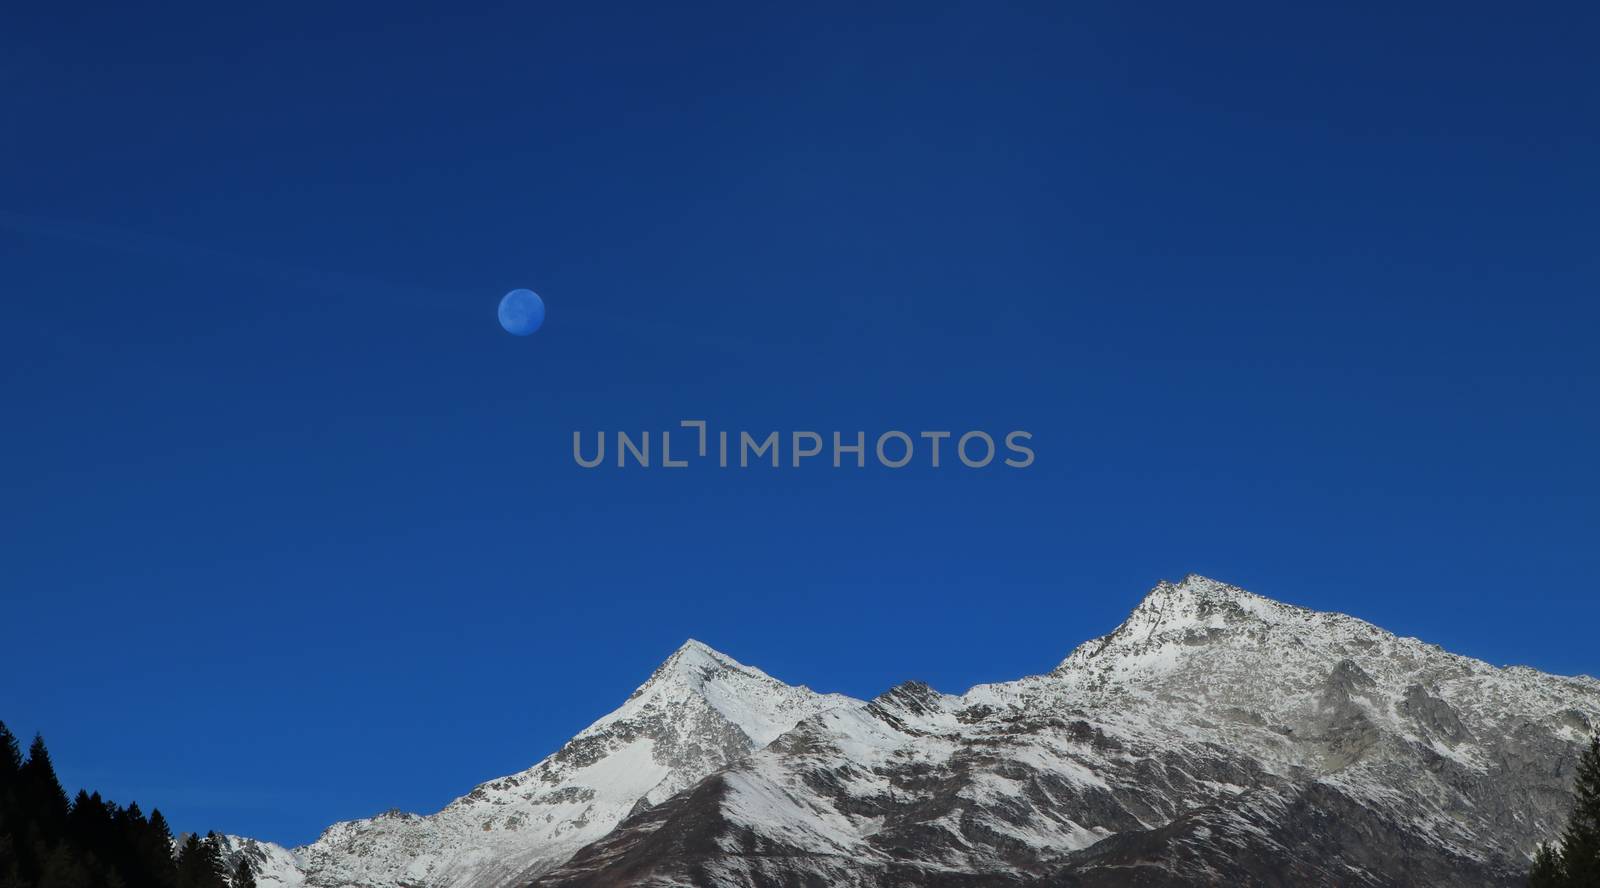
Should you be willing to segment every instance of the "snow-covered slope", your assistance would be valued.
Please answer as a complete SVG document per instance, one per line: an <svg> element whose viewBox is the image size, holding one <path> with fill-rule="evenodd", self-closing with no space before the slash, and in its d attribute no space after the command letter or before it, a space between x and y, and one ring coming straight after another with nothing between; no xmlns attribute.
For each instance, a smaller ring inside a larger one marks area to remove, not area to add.
<svg viewBox="0 0 1600 888"><path fill-rule="evenodd" d="M258 888L301 888L305 880L301 862L294 852L274 843L236 836L221 836L221 849L230 873L236 869L241 858L249 858Z"/></svg>
<svg viewBox="0 0 1600 888"><path fill-rule="evenodd" d="M230 838L232 856L250 852L265 888L491 888L523 880L564 861L577 849L605 835L636 806L655 805L775 738L804 718L832 708L861 706L860 701L789 686L691 640L672 655L620 708L584 730L555 753L526 771L481 785L436 814L425 816L396 812L331 826L316 842L291 852L270 844Z"/></svg>
<svg viewBox="0 0 1600 888"><path fill-rule="evenodd" d="M690 885L986 886L995 885L1518 885L1533 843L1558 831L1578 747L1600 723L1600 682L1488 665L1347 617L1284 605L1206 578L1159 584L1115 632L1079 647L1052 673L945 695L917 683L902 684L866 706L821 710L763 748L655 807L640 811L536 884L549 886Z"/></svg>
<svg viewBox="0 0 1600 888"><path fill-rule="evenodd" d="M620 707L526 772L485 784L431 817L396 813L333 826L312 845L293 850L230 838L229 857L250 855L263 888L462 888L618 886L1105 886L1142 885L1443 886L1519 884L1534 842L1556 833L1567 805L1577 750L1600 723L1600 682L1489 665L1342 615L1294 608L1202 577L1158 585L1114 632L1081 645L1052 672L948 695L911 681L865 703L785 685L694 642L687 643Z"/></svg>

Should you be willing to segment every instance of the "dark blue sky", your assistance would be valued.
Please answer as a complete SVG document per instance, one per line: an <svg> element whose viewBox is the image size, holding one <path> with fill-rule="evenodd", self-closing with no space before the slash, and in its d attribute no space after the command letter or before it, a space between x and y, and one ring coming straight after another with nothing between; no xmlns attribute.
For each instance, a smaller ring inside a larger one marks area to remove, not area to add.
<svg viewBox="0 0 1600 888"><path fill-rule="evenodd" d="M12 10L0 35L0 490L0 592L4 597L0 716L20 733L45 732L65 778L167 810L175 825L305 842L327 823L395 807L431 812L481 780L526 767L617 703L687 636L790 680L867 697L911 677L949 691L1050 668L1081 640L1108 631L1157 579L1198 571L1293 603L1344 611L1488 660L1600 673L1597 271L1600 135L1594 6L1304 9L1280 3L1210 8L1119 4L637 7L522 3L452 9L348 4ZM571 431L661 429L688 417L735 429L1029 429L1038 457L1028 470L581 470L570 459ZM521 285L546 296L546 328L522 340L495 325L497 297Z"/></svg>

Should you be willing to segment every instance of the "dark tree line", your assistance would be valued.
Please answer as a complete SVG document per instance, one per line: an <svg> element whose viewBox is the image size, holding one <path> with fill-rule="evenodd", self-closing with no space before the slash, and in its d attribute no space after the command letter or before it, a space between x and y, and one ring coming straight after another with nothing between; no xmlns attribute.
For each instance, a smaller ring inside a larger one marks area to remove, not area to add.
<svg viewBox="0 0 1600 888"><path fill-rule="evenodd" d="M1596 735L1580 759L1575 786L1576 803L1558 844L1541 846L1537 851L1529 885L1533 888L1600 888L1600 735Z"/></svg>
<svg viewBox="0 0 1600 888"><path fill-rule="evenodd" d="M43 739L36 736L25 759L14 735L0 721L0 888L256 888L248 861L241 860L238 870L230 873L224 863L218 838L212 834L203 839L191 833L179 847L159 809L146 816L135 802L123 807L83 790L70 803L61 786Z"/></svg>

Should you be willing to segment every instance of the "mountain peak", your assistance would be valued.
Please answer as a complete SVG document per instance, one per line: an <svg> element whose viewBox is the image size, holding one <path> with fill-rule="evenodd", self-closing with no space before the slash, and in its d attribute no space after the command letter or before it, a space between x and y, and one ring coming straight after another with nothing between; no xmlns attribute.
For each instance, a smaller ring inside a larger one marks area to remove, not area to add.
<svg viewBox="0 0 1600 888"><path fill-rule="evenodd" d="M686 661L698 664L713 664L743 669L750 669L729 656L695 639L689 638L669 657L669 661Z"/></svg>
<svg viewBox="0 0 1600 888"><path fill-rule="evenodd" d="M818 694L803 685L791 686L754 667L748 666L692 638L671 654L631 696L623 707L590 727L591 732L615 720L630 718L642 711L678 711L688 701L709 707L757 746L764 745L795 723L802 714L842 705L861 705L859 701L836 694Z"/></svg>
<svg viewBox="0 0 1600 888"><path fill-rule="evenodd" d="M1243 625L1275 624L1294 616L1306 617L1313 612L1254 594L1234 585L1191 573L1176 583L1164 579L1151 589L1120 626L1108 635L1083 643L1060 664L1058 671L1084 663L1109 649L1141 649L1169 638L1199 634L1216 636Z"/></svg>
<svg viewBox="0 0 1600 888"><path fill-rule="evenodd" d="M1159 630L1166 631L1197 625L1214 626L1249 618L1270 619L1279 611L1299 610L1278 602L1256 595L1236 586L1195 574L1189 574L1176 583L1164 579L1149 591L1117 633L1123 634L1144 629L1147 635Z"/></svg>
<svg viewBox="0 0 1600 888"><path fill-rule="evenodd" d="M764 683L781 686L782 683L756 668L747 666L695 639L688 639L670 655L634 693L635 697L663 684L676 684L695 691L702 690L707 683L726 673L737 673Z"/></svg>
<svg viewBox="0 0 1600 888"><path fill-rule="evenodd" d="M865 705L851 698L790 686L690 638L675 650L619 708L595 721L555 752L527 770L484 783L434 815L386 815L334 825L281 868L294 877L263 883L263 888L299 888L334 885L356 888L463 888L526 885L533 874L563 861L581 847L604 836L634 810L659 804L737 759L764 746L805 718L836 707Z"/></svg>
<svg viewBox="0 0 1600 888"><path fill-rule="evenodd" d="M1166 580L1160 580L1145 597L1145 602L1183 599L1199 602L1217 603L1250 600L1269 601L1234 585L1193 573L1189 573L1176 583Z"/></svg>

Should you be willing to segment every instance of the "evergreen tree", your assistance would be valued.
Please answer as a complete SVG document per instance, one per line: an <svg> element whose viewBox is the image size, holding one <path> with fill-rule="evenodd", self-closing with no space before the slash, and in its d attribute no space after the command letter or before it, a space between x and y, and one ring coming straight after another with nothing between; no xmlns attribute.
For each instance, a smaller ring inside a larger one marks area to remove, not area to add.
<svg viewBox="0 0 1600 888"><path fill-rule="evenodd" d="M109 862L114 872L121 875L123 880L137 883L136 888L142 888L144 882L138 851L138 844L144 830L149 828L136 802L125 808L107 802L111 817L111 858Z"/></svg>
<svg viewBox="0 0 1600 888"><path fill-rule="evenodd" d="M13 785L22 765L21 751L17 739L1 720L0 723L0 790Z"/></svg>
<svg viewBox="0 0 1600 888"><path fill-rule="evenodd" d="M28 759L19 770L18 783L20 801L29 809L43 839L51 844L65 833L69 808L67 796L61 786L42 736L37 734L29 750Z"/></svg>
<svg viewBox="0 0 1600 888"><path fill-rule="evenodd" d="M1529 883L1530 888L1600 888L1600 734L1596 734L1579 759L1574 789L1576 801L1558 846L1541 845L1536 853Z"/></svg>
<svg viewBox="0 0 1600 888"><path fill-rule="evenodd" d="M228 888L227 871L222 859L219 840L213 832L203 840L193 833L187 836L178 854L177 867L177 888Z"/></svg>
<svg viewBox="0 0 1600 888"><path fill-rule="evenodd" d="M149 820L151 829L159 833L166 843L170 850L174 843L173 837L169 825L161 812L158 808L152 810Z"/></svg>
<svg viewBox="0 0 1600 888"><path fill-rule="evenodd" d="M232 880L232 888L257 888L253 869L247 857L241 857Z"/></svg>
<svg viewBox="0 0 1600 888"><path fill-rule="evenodd" d="M176 883L179 888L207 888L207 881L202 877L205 868L201 857L202 853L200 838L195 834L188 834L180 846L176 856L177 879Z"/></svg>
<svg viewBox="0 0 1600 888"><path fill-rule="evenodd" d="M115 839L112 806L108 806L97 792L92 794L81 789L71 808L68 818L68 834L70 841L81 847L109 851L115 847Z"/></svg>
<svg viewBox="0 0 1600 888"><path fill-rule="evenodd" d="M43 740L37 738L24 759L14 736L0 723L0 888L179 888L179 872L170 828L158 810L147 819L136 803L124 808L91 791L80 791L69 805ZM213 835L206 840L190 837L193 846L186 860L187 888L229 888L229 869L223 865L220 839Z"/></svg>
<svg viewBox="0 0 1600 888"><path fill-rule="evenodd" d="M61 844L56 847L47 860L38 882L38 888L95 888L95 880L93 875L94 861L92 856L76 851L66 844Z"/></svg>
<svg viewBox="0 0 1600 888"><path fill-rule="evenodd" d="M20 884L19 863L13 834L21 821L21 813L16 791L22 764L21 751L16 739L4 723L0 721L0 888L10 888L15 884Z"/></svg>
<svg viewBox="0 0 1600 888"><path fill-rule="evenodd" d="M1529 888L1563 888L1564 876L1558 851L1549 844L1541 843L1535 853L1534 861L1529 880Z"/></svg>
<svg viewBox="0 0 1600 888"><path fill-rule="evenodd" d="M161 888L173 888L177 883L177 861L174 855L174 841L169 825L159 809L153 809L147 825L136 842L135 852L139 860L141 871L147 875L149 884Z"/></svg>
<svg viewBox="0 0 1600 888"><path fill-rule="evenodd" d="M1576 804L1562 836L1561 863L1566 888L1600 888L1600 734L1596 734L1580 760L1575 784Z"/></svg>
<svg viewBox="0 0 1600 888"><path fill-rule="evenodd" d="M229 869L223 856L221 837L214 832L209 832L202 844L206 860L212 875L211 888L229 888Z"/></svg>
<svg viewBox="0 0 1600 888"><path fill-rule="evenodd" d="M47 860L38 882L38 888L93 888L94 880L91 872L92 858L78 854L65 843L56 847Z"/></svg>

